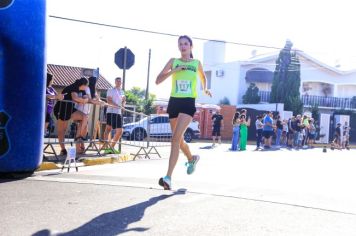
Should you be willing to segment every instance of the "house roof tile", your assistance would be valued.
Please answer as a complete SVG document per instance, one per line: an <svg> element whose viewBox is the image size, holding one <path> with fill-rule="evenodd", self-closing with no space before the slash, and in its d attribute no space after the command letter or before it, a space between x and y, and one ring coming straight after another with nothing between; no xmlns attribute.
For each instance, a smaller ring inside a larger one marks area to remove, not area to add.
<svg viewBox="0 0 356 236"><path fill-rule="evenodd" d="M82 76L81 71L86 68L69 66L51 64L47 64L47 72L53 74L54 78L53 83L54 86L63 87L65 87L73 83L77 79L81 78ZM106 90L113 87L102 75L99 75L99 78L97 82L97 89L100 90Z"/></svg>

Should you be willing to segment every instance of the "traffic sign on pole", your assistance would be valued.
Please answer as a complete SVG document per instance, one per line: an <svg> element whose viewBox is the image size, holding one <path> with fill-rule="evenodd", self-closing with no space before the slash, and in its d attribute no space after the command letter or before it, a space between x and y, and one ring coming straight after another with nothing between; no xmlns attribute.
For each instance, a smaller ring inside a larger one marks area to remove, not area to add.
<svg viewBox="0 0 356 236"><path fill-rule="evenodd" d="M120 48L115 54L115 64L121 69L130 69L134 64L135 60L135 56L130 49L126 48Z"/></svg>

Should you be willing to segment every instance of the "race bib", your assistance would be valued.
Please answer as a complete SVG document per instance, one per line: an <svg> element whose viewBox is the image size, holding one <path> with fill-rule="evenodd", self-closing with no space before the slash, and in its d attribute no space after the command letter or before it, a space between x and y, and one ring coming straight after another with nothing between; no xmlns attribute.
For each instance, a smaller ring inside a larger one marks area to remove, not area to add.
<svg viewBox="0 0 356 236"><path fill-rule="evenodd" d="M177 85L177 93L182 94L191 94L192 92L192 85L191 81L185 80L178 80L176 81Z"/></svg>

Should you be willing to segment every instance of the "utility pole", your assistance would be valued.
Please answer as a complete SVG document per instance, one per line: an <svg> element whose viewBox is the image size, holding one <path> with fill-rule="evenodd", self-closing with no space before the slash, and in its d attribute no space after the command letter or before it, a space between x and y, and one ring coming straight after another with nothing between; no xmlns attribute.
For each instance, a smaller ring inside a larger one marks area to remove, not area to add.
<svg viewBox="0 0 356 236"><path fill-rule="evenodd" d="M145 96L146 102L149 98L149 83L150 71L150 67L151 53L151 49L149 49L149 55L148 64L147 79L146 91Z"/></svg>

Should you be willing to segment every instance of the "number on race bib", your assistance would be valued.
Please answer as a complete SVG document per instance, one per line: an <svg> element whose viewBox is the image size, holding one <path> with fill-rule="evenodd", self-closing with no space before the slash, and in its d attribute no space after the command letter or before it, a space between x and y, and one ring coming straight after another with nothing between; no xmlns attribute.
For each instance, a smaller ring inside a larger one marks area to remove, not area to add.
<svg viewBox="0 0 356 236"><path fill-rule="evenodd" d="M183 80L177 80L177 92L181 94L190 94L191 92L191 81Z"/></svg>

